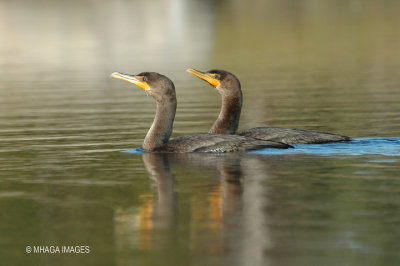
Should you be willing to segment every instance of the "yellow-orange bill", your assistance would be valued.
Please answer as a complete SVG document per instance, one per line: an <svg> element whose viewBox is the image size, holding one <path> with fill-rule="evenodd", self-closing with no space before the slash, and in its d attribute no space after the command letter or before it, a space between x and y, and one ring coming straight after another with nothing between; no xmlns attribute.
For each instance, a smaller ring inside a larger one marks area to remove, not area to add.
<svg viewBox="0 0 400 266"><path fill-rule="evenodd" d="M187 72L196 76L204 80L214 87L218 87L220 85L220 81L212 76L214 75L210 73L206 73L190 68L186 70Z"/></svg>
<svg viewBox="0 0 400 266"><path fill-rule="evenodd" d="M143 76L137 76L129 75L117 72L113 72L111 75L112 77L126 81L134 84L146 91L150 89L150 88L147 82L143 81Z"/></svg>

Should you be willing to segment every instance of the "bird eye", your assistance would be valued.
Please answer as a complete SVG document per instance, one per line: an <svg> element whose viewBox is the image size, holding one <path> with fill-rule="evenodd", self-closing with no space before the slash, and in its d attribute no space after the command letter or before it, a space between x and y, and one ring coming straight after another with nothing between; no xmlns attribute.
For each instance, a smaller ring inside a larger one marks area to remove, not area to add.
<svg viewBox="0 0 400 266"><path fill-rule="evenodd" d="M145 81L143 82L147 81L147 77L145 76L143 76L142 81Z"/></svg>
<svg viewBox="0 0 400 266"><path fill-rule="evenodd" d="M219 79L220 77L220 75L219 74L215 74L214 77L215 79Z"/></svg>

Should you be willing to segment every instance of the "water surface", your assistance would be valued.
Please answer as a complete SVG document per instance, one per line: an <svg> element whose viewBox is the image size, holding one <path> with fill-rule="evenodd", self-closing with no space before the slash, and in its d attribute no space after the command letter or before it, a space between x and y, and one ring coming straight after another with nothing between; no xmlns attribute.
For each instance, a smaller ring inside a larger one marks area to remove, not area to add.
<svg viewBox="0 0 400 266"><path fill-rule="evenodd" d="M336 265L397 265L400 260L400 188L399 172L400 100L400 43L399 1L266 1L167 1L17 1L0 2L0 246L0 258L7 265ZM221 68L234 72L241 80L244 98L240 129L262 126L292 127L340 133L354 137L355 142L312 146L299 145L292 150L246 154L217 155L205 154L173 155L133 154L120 152L140 147L154 116L155 101L133 85L109 77L111 72L138 73L149 70L164 73L176 83L178 107L173 136L207 132L216 118L220 107L220 97L212 87L183 71L190 67L201 69ZM89 245L90 254L26 254L27 245Z"/></svg>

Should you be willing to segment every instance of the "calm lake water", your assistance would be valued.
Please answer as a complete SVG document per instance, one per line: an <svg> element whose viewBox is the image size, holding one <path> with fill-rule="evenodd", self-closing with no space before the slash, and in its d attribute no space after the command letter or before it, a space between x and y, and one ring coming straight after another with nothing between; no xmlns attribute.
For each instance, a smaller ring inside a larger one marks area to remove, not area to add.
<svg viewBox="0 0 400 266"><path fill-rule="evenodd" d="M400 30L400 1L185 1L181 0L135 1L27 1L0 1L0 260L7 265L400 265ZM135 154L120 152L140 147L154 116L155 101L133 85L109 77L113 71L136 74L145 71L155 71L167 75L176 83L178 107L173 136L207 132L218 115L221 99L212 87L183 71L190 67L204 70L219 68L235 72L241 81L245 100L239 129L270 125L336 132L356 138L354 143L320 146L300 146L295 150L255 154L183 154L175 155ZM90 254L27 254L26 246L89 246Z"/></svg>

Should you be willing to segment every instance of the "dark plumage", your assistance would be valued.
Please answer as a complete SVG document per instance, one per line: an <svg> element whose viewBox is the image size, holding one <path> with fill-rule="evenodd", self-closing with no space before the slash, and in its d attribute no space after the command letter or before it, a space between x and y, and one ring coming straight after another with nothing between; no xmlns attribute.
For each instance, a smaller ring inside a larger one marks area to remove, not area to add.
<svg viewBox="0 0 400 266"><path fill-rule="evenodd" d="M143 147L144 151L157 152L182 153L191 152L215 152L219 153L241 151L246 151L267 148L290 148L291 146L286 144L259 140L242 136L232 135L210 134L202 134L186 135L170 140L169 139L172 133L173 123L175 116L176 108L177 104L174 85L170 79L160 74L153 72L144 72L137 75L128 75L115 72L112 76L132 83L140 87L151 95L156 101L157 105L155 119L144 140Z"/></svg>
<svg viewBox="0 0 400 266"><path fill-rule="evenodd" d="M156 149L155 151L178 152L213 152L220 153L240 151L247 151L265 148L290 148L291 146L277 142L257 140L257 139L234 135L210 134L194 134L192 135L185 135L171 140L163 146L162 146L160 150Z"/></svg>
<svg viewBox="0 0 400 266"><path fill-rule="evenodd" d="M238 131L237 134L243 136L250 137L261 140L265 140L282 142L288 144L320 144L334 142L343 142L352 140L349 137L341 135L322 132L313 131L309 130L296 129L273 127L259 127L250 129Z"/></svg>
<svg viewBox="0 0 400 266"><path fill-rule="evenodd" d="M186 71L204 80L217 89L222 98L222 104L220 114L208 133L227 134L234 134L254 138L260 140L266 140L280 142L288 144L316 144L334 142L342 142L349 141L352 139L346 136L322 132L307 130L272 127L261 127L244 130L236 132L238 128L242 104L242 93L239 79L233 74L224 70L216 70L216 69L205 72L198 71L193 69L189 69Z"/></svg>

